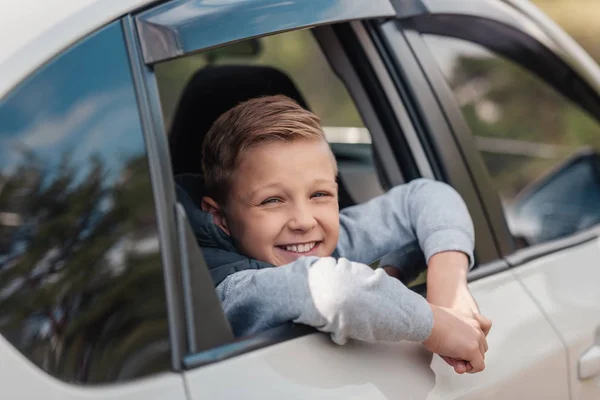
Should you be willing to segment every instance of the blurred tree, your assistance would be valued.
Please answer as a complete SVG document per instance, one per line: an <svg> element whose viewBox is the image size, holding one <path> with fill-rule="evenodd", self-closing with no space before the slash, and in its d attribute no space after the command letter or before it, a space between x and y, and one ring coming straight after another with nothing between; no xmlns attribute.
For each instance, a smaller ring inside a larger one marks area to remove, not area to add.
<svg viewBox="0 0 600 400"><path fill-rule="evenodd" d="M4 184L0 196L0 210L8 210L19 217L21 225L11 233L11 243L3 243L3 261L0 266L0 330L24 352L50 372L75 381L104 381L117 378L134 350L141 352L156 341L167 337L164 289L153 202L145 157L141 156L127 162L117 183L108 184L106 169L99 157L90 159L89 171L83 179L77 177L80 169L73 165L69 156L65 155L56 169L43 168L43 162L29 153L25 161L11 176L3 178ZM147 363L133 373L139 375L152 366L155 354L147 354ZM168 353L168 346L163 346L161 357Z"/></svg>
<svg viewBox="0 0 600 400"><path fill-rule="evenodd" d="M448 80L461 106L465 117L475 135L485 138L501 139L508 144L533 145L531 155L503 153L500 148L493 152L482 151L484 159L496 186L504 199L512 199L526 186L562 162L583 147L600 148L600 128L598 121L532 73L513 62L484 50L480 46L455 39L431 37L427 39L430 46L446 46L457 50L452 69L447 74ZM545 144L551 146L550 154L544 151Z"/></svg>

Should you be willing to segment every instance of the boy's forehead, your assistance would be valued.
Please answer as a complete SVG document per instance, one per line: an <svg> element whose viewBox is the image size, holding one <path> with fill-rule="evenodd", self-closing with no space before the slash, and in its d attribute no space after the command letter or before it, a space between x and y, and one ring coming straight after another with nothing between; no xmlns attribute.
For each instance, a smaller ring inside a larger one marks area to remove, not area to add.
<svg viewBox="0 0 600 400"><path fill-rule="evenodd" d="M300 139L291 141L275 141L259 144L249 149L242 154L237 165L235 174L245 174L276 175L279 173L288 173L302 167L300 172L319 171L326 175L330 171L329 168L323 168L325 164L331 163L333 169L334 179L337 174L337 167L335 158L328 144L325 140L314 140Z"/></svg>
<svg viewBox="0 0 600 400"><path fill-rule="evenodd" d="M305 157L316 159L321 156L326 155L335 163L335 157L328 143L325 139L296 139L287 141L279 140L268 141L254 145L242 153L239 158L238 167L244 163L255 162L259 163L265 160L276 162L286 162ZM285 157L278 157L281 153L285 153Z"/></svg>

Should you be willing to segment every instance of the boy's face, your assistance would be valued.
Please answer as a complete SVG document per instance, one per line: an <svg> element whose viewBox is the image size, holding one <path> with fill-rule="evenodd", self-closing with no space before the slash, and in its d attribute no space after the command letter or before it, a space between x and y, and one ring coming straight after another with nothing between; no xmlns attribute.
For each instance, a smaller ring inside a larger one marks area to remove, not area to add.
<svg viewBox="0 0 600 400"><path fill-rule="evenodd" d="M279 266L287 264L302 256L331 256L337 244L339 235L339 217L336 176L334 160L326 140L299 140L291 142L273 142L256 147L246 152L233 178L226 212L210 199L205 199L217 225L234 239L239 250L249 257Z"/></svg>

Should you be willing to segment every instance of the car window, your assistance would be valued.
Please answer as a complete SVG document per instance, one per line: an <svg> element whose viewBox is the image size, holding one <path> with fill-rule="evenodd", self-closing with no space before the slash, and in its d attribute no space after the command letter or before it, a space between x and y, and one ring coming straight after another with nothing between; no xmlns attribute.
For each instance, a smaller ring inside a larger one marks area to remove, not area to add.
<svg viewBox="0 0 600 400"><path fill-rule="evenodd" d="M522 247L563 237L600 223L600 208L592 205L600 203L600 166L595 155L600 148L600 126L597 120L530 71L511 61L477 44L458 39L433 35L423 35L425 41L437 61L472 132L478 148L501 199L509 227L517 245Z"/></svg>
<svg viewBox="0 0 600 400"><path fill-rule="evenodd" d="M333 71L310 30L299 30L241 42L157 65L155 70L160 94L165 124L168 128L172 128L177 106L181 101L182 93L195 74L221 67L232 66L242 67L260 66L274 69L281 72L290 79L311 110L320 117L327 138L337 159L342 183L341 207L362 202L383 193L374 164L371 143L371 137L344 85Z"/></svg>
<svg viewBox="0 0 600 400"><path fill-rule="evenodd" d="M137 103L120 23L114 23L62 53L0 101L0 333L39 368L64 381L78 383L102 383L129 380L171 368L164 283L153 197Z"/></svg>

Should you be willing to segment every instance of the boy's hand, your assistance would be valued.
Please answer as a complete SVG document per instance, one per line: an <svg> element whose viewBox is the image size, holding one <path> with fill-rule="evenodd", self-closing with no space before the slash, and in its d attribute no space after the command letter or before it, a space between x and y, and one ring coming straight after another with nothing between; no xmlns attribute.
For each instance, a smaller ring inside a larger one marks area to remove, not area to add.
<svg viewBox="0 0 600 400"><path fill-rule="evenodd" d="M465 372L474 373L482 371L485 367L485 353L488 347L486 337L481 328L481 315L473 313L467 315L449 308L445 308L430 304L433 314L433 329L428 339L422 343L428 350L441 356L448 362L449 359L460 360L465 363ZM468 362L468 369L466 366Z"/></svg>
<svg viewBox="0 0 600 400"><path fill-rule="evenodd" d="M428 267L427 286L427 299L430 303L438 306L450 308L467 316L474 316L480 325L481 331L487 336L491 328L491 321L480 314L479 309L467 286L466 276L468 269L468 258L464 253L450 251L436 254L430 258ZM454 368L457 373L473 372L473 367L469 363L459 359L453 359L449 357L442 357L446 362Z"/></svg>

